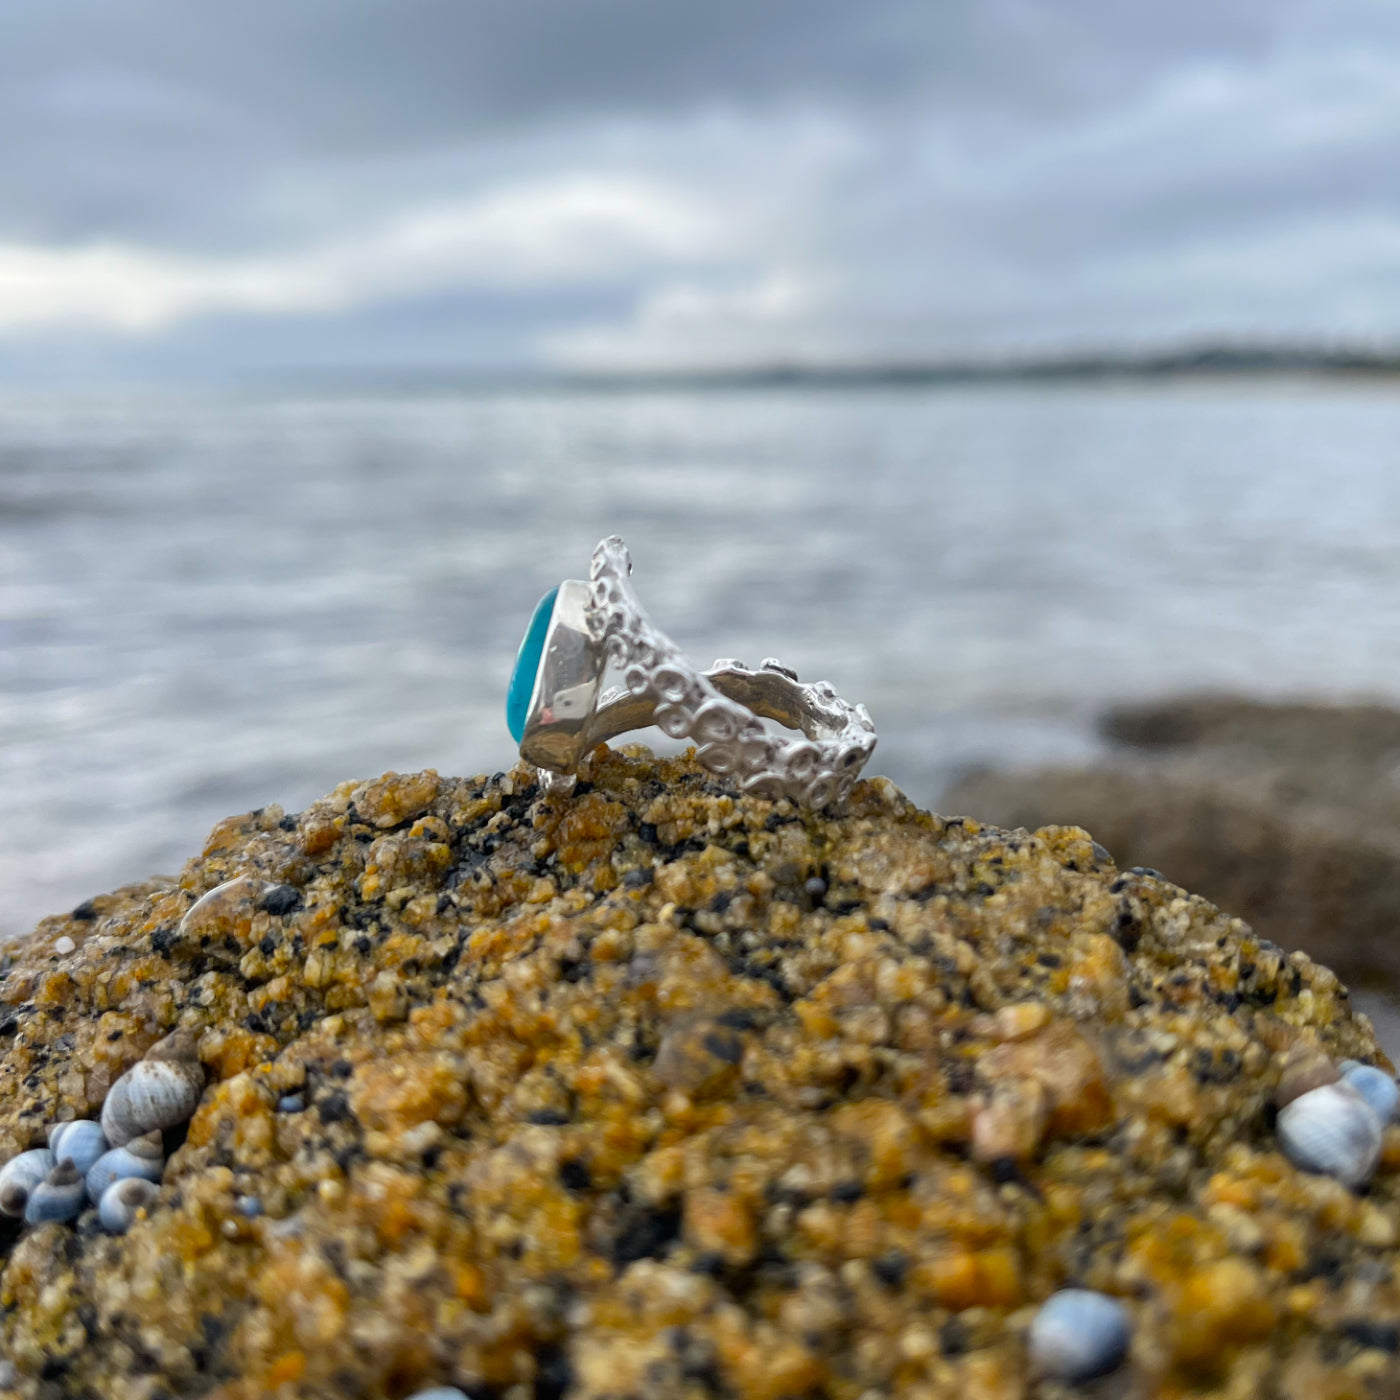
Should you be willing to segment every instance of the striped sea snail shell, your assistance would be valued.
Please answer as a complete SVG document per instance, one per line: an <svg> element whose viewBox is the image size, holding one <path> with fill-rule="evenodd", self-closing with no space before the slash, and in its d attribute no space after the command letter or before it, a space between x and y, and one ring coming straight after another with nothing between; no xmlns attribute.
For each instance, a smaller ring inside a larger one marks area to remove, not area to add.
<svg viewBox="0 0 1400 1400"><path fill-rule="evenodd" d="M1377 1067L1354 1061L1344 1061L1341 1066L1342 1080L1362 1095L1384 1125L1392 1121L1400 1104L1400 1088L1393 1077Z"/></svg>
<svg viewBox="0 0 1400 1400"><path fill-rule="evenodd" d="M99 1203L108 1187L115 1181L128 1178L141 1178L158 1183L164 1170L163 1146L160 1132L155 1130L106 1153L93 1164L86 1177L88 1195L94 1203Z"/></svg>
<svg viewBox="0 0 1400 1400"><path fill-rule="evenodd" d="M8 1161L0 1171L0 1213L17 1218L24 1214L29 1195L44 1179L57 1163L49 1148L39 1148L23 1152Z"/></svg>
<svg viewBox="0 0 1400 1400"><path fill-rule="evenodd" d="M113 1181L102 1194L99 1206L99 1219L104 1228L114 1233L124 1233L134 1221L139 1210L150 1205L158 1195L159 1187L152 1181L138 1177L129 1177Z"/></svg>
<svg viewBox="0 0 1400 1400"><path fill-rule="evenodd" d="M48 1132L49 1148L57 1162L71 1161L84 1176L91 1167L108 1149L109 1145L99 1123L92 1120L76 1120L51 1126Z"/></svg>
<svg viewBox="0 0 1400 1400"><path fill-rule="evenodd" d="M83 1175L71 1162L65 1161L56 1165L30 1193L24 1210L24 1219L27 1224L39 1224L51 1221L66 1221L75 1218L84 1207L86 1200Z"/></svg>
<svg viewBox="0 0 1400 1400"><path fill-rule="evenodd" d="M1350 1084L1344 1081L1317 1087L1288 1103L1278 1114L1276 1129L1279 1144L1289 1160L1305 1171L1328 1175L1355 1189L1369 1180L1376 1168L1382 1148L1383 1124L1363 1095Z"/></svg>
<svg viewBox="0 0 1400 1400"><path fill-rule="evenodd" d="M115 1081L102 1107L101 1126L109 1142L116 1148L149 1131L171 1127L189 1120L197 1106L204 1088L204 1071L196 1056L193 1039L188 1032L177 1032L155 1045L143 1059Z"/></svg>

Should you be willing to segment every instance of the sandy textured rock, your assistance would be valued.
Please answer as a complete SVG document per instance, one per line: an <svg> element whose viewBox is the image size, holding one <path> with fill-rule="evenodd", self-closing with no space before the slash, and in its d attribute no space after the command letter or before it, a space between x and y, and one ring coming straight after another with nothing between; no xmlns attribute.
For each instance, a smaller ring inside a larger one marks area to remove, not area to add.
<svg viewBox="0 0 1400 1400"><path fill-rule="evenodd" d="M1373 705L1264 704L1231 698L1190 698L1113 710L1104 717L1102 731L1119 746L1111 761L1091 768L970 775L940 797L940 806L1010 827L1037 827L1051 821L1078 823L1092 832L1123 865L1153 867L1249 921L1256 932L1289 949L1302 948L1346 977L1400 994L1400 712Z"/></svg>
<svg viewBox="0 0 1400 1400"><path fill-rule="evenodd" d="M526 771L467 781L420 774L346 785L298 816L272 808L223 822L179 879L129 887L40 926L0 981L0 1145L7 1154L38 1142L51 1119L95 1116L109 1084L177 1026L193 1034L210 1081L186 1134L169 1133L170 1162L158 1198L124 1236L100 1235L94 1219L5 1234L0 1346L25 1396L401 1399L424 1385L450 1382L480 1400L881 1400L999 1400L1066 1393L1028 1376L1025 1337L1037 1304L1063 1286L1120 1296L1133 1316L1133 1349L1114 1396L1393 1396L1400 1345L1400 1129L1391 1128L1378 1174L1364 1196L1290 1166L1274 1140L1274 1096L1290 1050L1383 1063L1335 976L1163 880L1119 870L1075 827L1018 834L920 813L883 779L862 783L839 819L739 797L691 763L600 753L573 797L542 799ZM240 876L243 882L181 926L198 897Z"/></svg>

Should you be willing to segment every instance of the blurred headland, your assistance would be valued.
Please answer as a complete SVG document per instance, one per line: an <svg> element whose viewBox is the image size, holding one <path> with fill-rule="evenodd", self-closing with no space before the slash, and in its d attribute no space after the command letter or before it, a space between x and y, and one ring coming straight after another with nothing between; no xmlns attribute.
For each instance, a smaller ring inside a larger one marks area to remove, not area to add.
<svg viewBox="0 0 1400 1400"><path fill-rule="evenodd" d="M1356 376L1386 378L1400 377L1400 347L1353 344L1205 342L1161 348L1054 349L975 356L826 363L794 361L746 366L576 374L554 377L550 383L598 389L789 387L829 389L893 386L927 387L991 383L1074 383L1121 379L1135 381L1286 376Z"/></svg>

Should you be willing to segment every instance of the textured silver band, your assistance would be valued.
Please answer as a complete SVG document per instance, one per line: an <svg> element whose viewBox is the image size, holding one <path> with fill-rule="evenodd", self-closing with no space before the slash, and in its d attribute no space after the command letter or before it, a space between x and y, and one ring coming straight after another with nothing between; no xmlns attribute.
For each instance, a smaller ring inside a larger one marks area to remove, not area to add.
<svg viewBox="0 0 1400 1400"><path fill-rule="evenodd" d="M574 603L562 584L555 622L521 745L522 755L548 771L567 775L589 746L653 723L673 738L694 740L697 760L715 774L734 779L744 792L771 799L784 797L815 809L842 802L876 745L876 732L865 707L848 705L828 683L803 684L792 671L769 658L755 671L734 660L720 660L708 673L697 670L649 618L632 589L630 556L620 537L604 539L593 555L587 592ZM592 652L591 665L581 668L569 615L571 607L578 611ZM608 663L621 669L623 687L598 695L595 686ZM766 718L801 732L801 738L772 735L760 721Z"/></svg>

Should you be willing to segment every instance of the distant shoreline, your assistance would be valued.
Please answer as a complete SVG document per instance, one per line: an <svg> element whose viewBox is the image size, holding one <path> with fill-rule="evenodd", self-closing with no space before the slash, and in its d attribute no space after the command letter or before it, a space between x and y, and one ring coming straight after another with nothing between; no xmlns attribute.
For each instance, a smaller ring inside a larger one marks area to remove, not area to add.
<svg viewBox="0 0 1400 1400"><path fill-rule="evenodd" d="M1304 380L1386 383L1400 380L1400 349L1357 347L1200 345L1146 351L1118 350L1008 354L978 358L825 363L780 362L729 368L587 371L518 366L494 369L464 366L286 366L228 375L100 380L0 382L0 391L44 392L228 390L259 393L404 394L582 393L587 394L764 391L909 390L1007 385L1173 384L1180 382Z"/></svg>
<svg viewBox="0 0 1400 1400"><path fill-rule="evenodd" d="M1148 353L1058 354L987 359L830 365L779 364L741 369L692 370L544 375L550 385L591 389L938 386L974 383L1170 379L1188 378L1306 376L1386 378L1400 377L1400 352L1390 351L1200 347Z"/></svg>
<svg viewBox="0 0 1400 1400"><path fill-rule="evenodd" d="M1149 352L1058 353L977 359L821 364L781 363L735 368L622 371L481 370L444 368L307 370L292 369L242 378L244 387L368 392L533 393L570 392L593 393L878 389L910 389L1009 384L1173 383L1178 381L1308 379L1375 381L1400 380L1400 350L1352 348L1205 346Z"/></svg>

